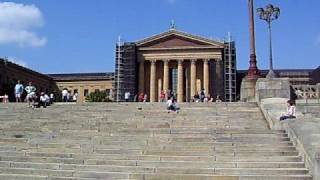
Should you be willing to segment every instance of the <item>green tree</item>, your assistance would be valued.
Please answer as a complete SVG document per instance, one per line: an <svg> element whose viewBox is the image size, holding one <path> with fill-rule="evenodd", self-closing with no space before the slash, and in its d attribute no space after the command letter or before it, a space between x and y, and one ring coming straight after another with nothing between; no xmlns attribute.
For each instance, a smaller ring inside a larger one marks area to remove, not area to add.
<svg viewBox="0 0 320 180"><path fill-rule="evenodd" d="M86 100L89 102L108 102L112 101L110 100L106 91L98 91L96 92L92 92L89 94L90 95L86 97Z"/></svg>

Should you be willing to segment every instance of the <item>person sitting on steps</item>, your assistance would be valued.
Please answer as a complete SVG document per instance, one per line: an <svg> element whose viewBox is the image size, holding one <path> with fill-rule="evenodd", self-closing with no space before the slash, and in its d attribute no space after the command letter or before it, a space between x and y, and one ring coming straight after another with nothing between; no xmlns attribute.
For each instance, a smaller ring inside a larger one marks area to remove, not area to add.
<svg viewBox="0 0 320 180"><path fill-rule="evenodd" d="M39 109L42 105L44 109L45 108L46 108L48 104L48 99L46 97L44 92L41 92L40 96L38 100L38 105L37 106Z"/></svg>
<svg viewBox="0 0 320 180"><path fill-rule="evenodd" d="M172 111L178 113L179 113L179 108L177 106L177 104L176 104L173 96L171 96L170 99L167 100L167 109L169 114L171 110Z"/></svg>
<svg viewBox="0 0 320 180"><path fill-rule="evenodd" d="M287 103L287 113L283 115L280 117L280 121L288 119L292 119L296 118L296 109L295 102L292 100L288 100Z"/></svg>

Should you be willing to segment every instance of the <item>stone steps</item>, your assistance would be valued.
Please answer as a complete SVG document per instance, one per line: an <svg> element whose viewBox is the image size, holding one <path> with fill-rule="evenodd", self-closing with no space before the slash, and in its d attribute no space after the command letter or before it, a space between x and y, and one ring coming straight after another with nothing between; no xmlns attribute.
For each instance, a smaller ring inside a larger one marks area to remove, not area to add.
<svg viewBox="0 0 320 180"><path fill-rule="evenodd" d="M178 167L182 168L183 167L188 167L188 168L196 166L198 168L304 168L304 164L301 162L220 162L222 163L216 162L197 162L175 161L152 161L130 160L111 160L106 164L70 164L52 163L30 162L6 161L0 161L0 167L28 168L51 169L56 169L54 170L63 169L71 170L74 169L90 169L92 170L106 167L117 166L152 167L171 167L173 168Z"/></svg>
<svg viewBox="0 0 320 180"><path fill-rule="evenodd" d="M203 180L311 180L312 178L307 175L297 175L291 176L293 175L270 176L224 176L215 175L217 176L189 175L183 175L161 174L134 174L128 175L130 174L116 173L100 173L91 178L69 177L54 177L42 176L32 175L10 174L0 174L0 179L13 180L94 180L104 178L104 179L131 180L141 179L150 180L166 180L170 179L183 180L192 180L196 179ZM82 172L83 173L79 175L83 175L90 176L90 172Z"/></svg>
<svg viewBox="0 0 320 180"><path fill-rule="evenodd" d="M14 106L9 103L5 113L0 112L0 179L53 179L58 180L77 179L81 180L100 179L192 179L254 180L259 179L292 180L296 179L307 180L312 179L302 160L301 156L284 131L278 130L269 130L266 122L256 104L246 103L196 104L181 104L181 110L179 114L172 113L168 114L164 104L156 103L152 104L134 103L121 104L113 103L98 103L96 104L66 105L55 105L45 109L37 109L33 110L25 108L25 104ZM143 110L138 110L139 106Z"/></svg>
<svg viewBox="0 0 320 180"><path fill-rule="evenodd" d="M85 168L83 169L74 169L80 167L69 166L70 170L64 170L68 168L63 165L60 170L52 169L26 168L21 168L9 167L11 168L0 167L0 173L15 174L44 175L52 176L71 177L84 177L94 178L94 175L98 174L102 172L105 173L120 172L127 173L125 172L145 174L143 173L152 174L173 174L171 175L179 174L218 175L275 175L273 174L282 175L307 175L308 170L304 168L196 168L194 167L190 168L164 167L160 167L152 168L154 167L115 166L102 166L98 168L90 170ZM79 176L79 174L83 173L88 172L88 176ZM89 174L93 175L90 177Z"/></svg>

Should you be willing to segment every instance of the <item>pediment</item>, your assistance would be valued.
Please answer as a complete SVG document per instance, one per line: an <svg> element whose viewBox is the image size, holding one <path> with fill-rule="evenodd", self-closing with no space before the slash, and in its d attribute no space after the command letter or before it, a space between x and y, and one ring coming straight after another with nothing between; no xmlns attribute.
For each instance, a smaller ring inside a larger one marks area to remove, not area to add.
<svg viewBox="0 0 320 180"><path fill-rule="evenodd" d="M137 46L140 48L171 48L184 47L182 48L188 47L193 48L204 47L221 48L225 45L223 43L204 38L186 33L175 30L172 30L165 32L145 39L137 42Z"/></svg>

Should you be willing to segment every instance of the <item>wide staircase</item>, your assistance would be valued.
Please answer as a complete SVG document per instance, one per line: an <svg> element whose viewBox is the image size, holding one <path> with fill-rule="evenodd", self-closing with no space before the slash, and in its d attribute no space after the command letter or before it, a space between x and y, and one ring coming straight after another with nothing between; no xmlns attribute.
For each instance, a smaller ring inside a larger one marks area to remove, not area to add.
<svg viewBox="0 0 320 180"><path fill-rule="evenodd" d="M76 104L57 104L44 109L28 109L25 104L14 104L0 105L0 179L57 180L77 179L81 180L98 179L159 179L163 180L176 179L190 180L196 179L229 180L311 180L312 178L304 164L301 156L284 131L276 131L268 129L267 123L256 104L244 103L198 104L181 104L181 111L177 113L168 113L165 109L165 105L158 103L150 104L126 103Z"/></svg>

